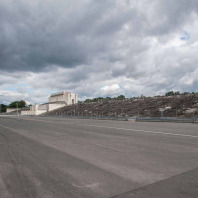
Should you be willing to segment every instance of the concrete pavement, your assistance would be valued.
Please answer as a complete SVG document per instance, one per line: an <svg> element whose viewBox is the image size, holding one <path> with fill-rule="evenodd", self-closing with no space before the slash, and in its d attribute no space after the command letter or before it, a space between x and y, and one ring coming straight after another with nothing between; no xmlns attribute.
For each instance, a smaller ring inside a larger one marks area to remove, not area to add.
<svg viewBox="0 0 198 198"><path fill-rule="evenodd" d="M197 197L198 191L198 183L196 179L198 175L198 125L194 124L172 123L144 123L117 121L83 120L58 118L29 117L0 117L0 197L10 198L47 197L51 198L96 197L120 197L163 197Z"/></svg>

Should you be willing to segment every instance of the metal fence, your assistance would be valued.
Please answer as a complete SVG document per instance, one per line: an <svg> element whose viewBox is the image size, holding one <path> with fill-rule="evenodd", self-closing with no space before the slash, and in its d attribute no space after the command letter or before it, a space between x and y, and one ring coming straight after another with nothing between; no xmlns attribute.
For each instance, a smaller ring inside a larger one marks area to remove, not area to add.
<svg viewBox="0 0 198 198"><path fill-rule="evenodd" d="M124 121L128 121L127 117L119 117L103 116L76 116L72 115L74 116L60 115L40 115L40 117L50 117L65 118L80 119L89 119L104 120L117 120Z"/></svg>

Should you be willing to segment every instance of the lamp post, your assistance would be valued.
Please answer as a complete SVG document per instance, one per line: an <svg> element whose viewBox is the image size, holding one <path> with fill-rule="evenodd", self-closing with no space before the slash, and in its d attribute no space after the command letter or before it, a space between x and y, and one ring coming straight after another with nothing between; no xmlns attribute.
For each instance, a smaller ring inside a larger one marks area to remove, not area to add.
<svg viewBox="0 0 198 198"><path fill-rule="evenodd" d="M1 109L1 105L3 104L0 104L0 115L2 111ZM0 95L0 96L4 96L2 95Z"/></svg>
<svg viewBox="0 0 198 198"><path fill-rule="evenodd" d="M19 116L18 111L18 100L17 103L17 116Z"/></svg>
<svg viewBox="0 0 198 198"><path fill-rule="evenodd" d="M150 110L145 110L147 113L147 115L150 119Z"/></svg>
<svg viewBox="0 0 198 198"><path fill-rule="evenodd" d="M195 122L195 113L193 109L193 122Z"/></svg>
<svg viewBox="0 0 198 198"><path fill-rule="evenodd" d="M160 118L163 118L163 115L164 109L159 109L160 113Z"/></svg>

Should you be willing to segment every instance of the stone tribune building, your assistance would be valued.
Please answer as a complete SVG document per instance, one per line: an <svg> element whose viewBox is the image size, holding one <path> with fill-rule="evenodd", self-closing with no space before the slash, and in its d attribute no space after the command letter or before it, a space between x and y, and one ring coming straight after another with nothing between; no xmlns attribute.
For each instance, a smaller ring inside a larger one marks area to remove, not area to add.
<svg viewBox="0 0 198 198"><path fill-rule="evenodd" d="M69 92L65 91L61 92L60 92L52 94L49 98L49 103L60 102L65 102L66 104L67 105L76 104L78 99L78 95L77 94L73 94Z"/></svg>
<svg viewBox="0 0 198 198"><path fill-rule="evenodd" d="M66 106L76 104L78 100L78 96L79 95L75 94L65 91L61 92L60 92L52 94L51 95L48 99L48 103L42 104L36 104L30 107L30 110L23 110L21 111L21 115L38 115L57 109Z"/></svg>

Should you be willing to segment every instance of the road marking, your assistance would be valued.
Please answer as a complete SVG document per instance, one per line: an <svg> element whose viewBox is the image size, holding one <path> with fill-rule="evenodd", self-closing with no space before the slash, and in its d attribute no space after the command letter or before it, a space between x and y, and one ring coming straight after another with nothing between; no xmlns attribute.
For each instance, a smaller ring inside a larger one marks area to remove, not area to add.
<svg viewBox="0 0 198 198"><path fill-rule="evenodd" d="M183 134L177 134L173 133L161 132L151 131L141 130L135 129L119 128L115 127L101 126L96 125L80 124L76 124L79 125L92 126L100 128L104 128L115 129L119 130L132 131L146 133L160 134L165 135L181 136L185 137L189 137L198 138L198 136Z"/></svg>
<svg viewBox="0 0 198 198"><path fill-rule="evenodd" d="M61 122L42 120L29 119L25 118L27 119L21 119L23 120L27 120L41 122L47 122L59 124L59 123L64 124L71 125L69 124L74 125L88 126L100 128L114 129L119 130L132 131L144 133L156 134L165 135L177 136L184 137L198 138L198 136L193 135L181 134L174 133L162 132L142 130L135 129L129 128L131 129L126 128L110 127L110 126L94 125L89 124L75 123L69 123ZM20 118L15 118L18 119Z"/></svg>
<svg viewBox="0 0 198 198"><path fill-rule="evenodd" d="M79 188L90 188L95 187L99 185L99 183L95 183L86 185L76 185L72 183L73 186Z"/></svg>

